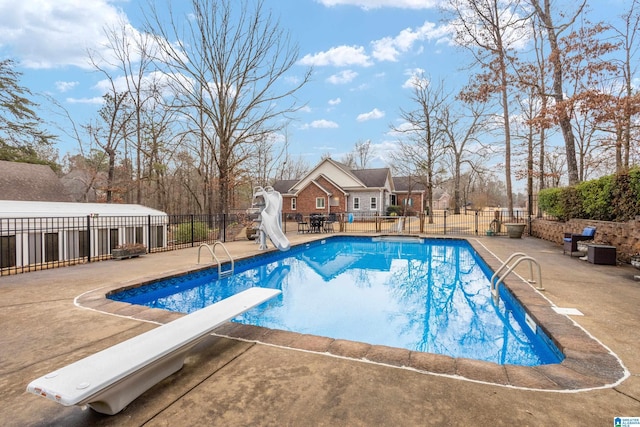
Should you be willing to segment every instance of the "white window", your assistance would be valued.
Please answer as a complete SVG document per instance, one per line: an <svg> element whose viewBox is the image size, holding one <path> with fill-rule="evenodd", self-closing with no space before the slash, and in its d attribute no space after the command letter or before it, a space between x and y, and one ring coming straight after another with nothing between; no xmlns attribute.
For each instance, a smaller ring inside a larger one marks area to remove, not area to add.
<svg viewBox="0 0 640 427"><path fill-rule="evenodd" d="M296 210L297 204L297 200L296 198L292 198L291 201L291 210Z"/></svg>
<svg viewBox="0 0 640 427"><path fill-rule="evenodd" d="M353 209L355 210L359 210L360 208L360 201L359 197L354 197L353 202Z"/></svg>
<svg viewBox="0 0 640 427"><path fill-rule="evenodd" d="M317 197L316 200L316 209L324 209L325 207L325 199L322 197Z"/></svg>
<svg viewBox="0 0 640 427"><path fill-rule="evenodd" d="M372 210L376 210L377 208L377 198L375 197L371 197L370 200L370 209Z"/></svg>

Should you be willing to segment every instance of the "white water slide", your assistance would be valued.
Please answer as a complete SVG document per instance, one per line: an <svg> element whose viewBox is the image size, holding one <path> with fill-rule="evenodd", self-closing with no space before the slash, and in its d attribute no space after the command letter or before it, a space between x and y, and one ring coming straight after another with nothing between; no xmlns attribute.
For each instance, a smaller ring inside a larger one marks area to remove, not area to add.
<svg viewBox="0 0 640 427"><path fill-rule="evenodd" d="M282 197L280 193L276 191L271 187L261 188L263 187L257 187L254 193L254 198L261 197L264 199L265 205L261 212L260 237L260 249L266 249L265 233L268 236L276 248L282 251L287 251L290 247L290 243L282 229Z"/></svg>

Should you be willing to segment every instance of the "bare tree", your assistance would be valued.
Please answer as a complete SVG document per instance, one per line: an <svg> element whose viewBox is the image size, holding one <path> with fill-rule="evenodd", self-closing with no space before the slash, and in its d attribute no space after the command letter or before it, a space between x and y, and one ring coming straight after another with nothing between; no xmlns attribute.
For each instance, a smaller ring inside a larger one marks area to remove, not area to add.
<svg viewBox="0 0 640 427"><path fill-rule="evenodd" d="M548 166L548 172L545 176L546 183L545 188L556 188L560 186L563 173L566 169L566 157L555 146L554 148L546 152L546 163Z"/></svg>
<svg viewBox="0 0 640 427"><path fill-rule="evenodd" d="M375 155L375 150L372 146L370 140L361 141L356 142L354 150L354 157L356 169L366 169L371 161L373 156Z"/></svg>
<svg viewBox="0 0 640 427"><path fill-rule="evenodd" d="M533 196L534 188L534 178L537 178L537 186L539 190L545 188L545 182L544 177L546 172L545 161L545 155L548 133L552 125L545 117L547 113L550 100L547 89L548 67L544 39L546 33L538 22L537 16L533 16L530 21L531 35L533 46L531 60L518 63L516 69L517 77L517 85L520 89L520 95L516 97L525 121L522 125L526 127L526 136L522 136L527 141L527 187L529 199ZM535 151L537 147L537 157Z"/></svg>
<svg viewBox="0 0 640 427"><path fill-rule="evenodd" d="M564 101L564 92L563 88L564 72L561 50L558 40L560 34L569 28L581 13L587 1L583 0L578 6L575 13L571 15L567 22L559 25L554 22L553 12L551 6L551 0L528 0L531 4L545 29L547 33L547 37L550 47L550 52L549 61L553 68L552 74L553 84L553 96L555 100L555 104L558 123L562 132L564 139L569 182L572 185L578 183L579 179L575 147L575 140L571 123L571 116ZM561 16L566 16L566 11L559 12Z"/></svg>
<svg viewBox="0 0 640 427"><path fill-rule="evenodd" d="M87 131L94 143L103 149L108 158L107 182L106 195L106 202L111 204L114 200L114 193L121 193L115 187L116 158L118 151L119 145L125 141L129 136L131 131L129 127L132 112L128 107L126 101L128 97L128 93L117 93L113 87L113 93L108 93L103 96L104 102L103 107L99 110L100 121L94 124L90 124L86 126Z"/></svg>
<svg viewBox="0 0 640 427"><path fill-rule="evenodd" d="M605 115L605 119L613 124L613 132L616 136L616 171L620 173L629 169L632 146L631 142L634 130L638 125L634 122L633 117L640 113L640 100L638 94L634 92L634 78L637 74L637 56L640 45L640 1L632 0L629 10L621 16L622 21L621 25L612 27L617 42L617 46L622 53L622 59L612 61L618 69L618 75L615 83L620 89L617 99L612 99Z"/></svg>
<svg viewBox="0 0 640 427"><path fill-rule="evenodd" d="M346 153L340 157L339 162L345 165L351 169L356 169L356 155L354 151L349 151L351 152Z"/></svg>
<svg viewBox="0 0 640 427"><path fill-rule="evenodd" d="M300 155L296 157L292 157L288 152L280 166L278 175L278 179L286 180L290 180L299 179L310 171L310 166L306 160Z"/></svg>
<svg viewBox="0 0 640 427"><path fill-rule="evenodd" d="M458 43L470 49L477 63L485 70L474 78L463 98L467 100L488 100L492 95L497 94L502 108L501 115L504 135L505 157L505 178L509 216L513 215L511 156L511 144L510 111L509 107L511 82L509 71L515 55L515 47L526 34L526 22L529 17L521 17L518 13L520 5L520 0L505 3L499 0L449 0L457 16L456 25L456 36Z"/></svg>
<svg viewBox="0 0 640 427"><path fill-rule="evenodd" d="M479 140L486 126L484 119L484 103L467 104L462 102L462 106L467 110L455 112L452 105L443 105L436 119L445 144L446 156L449 160L453 175L454 213L459 215L462 205L462 166L466 164L473 168L474 164L470 151L470 145L475 144L476 152L481 155L482 145Z"/></svg>
<svg viewBox="0 0 640 427"><path fill-rule="evenodd" d="M135 31L128 23L121 19L118 23L111 27L104 28L108 51L108 58L95 52L90 52L91 61L95 68L100 71L112 82L116 79L122 82L123 87L117 89L128 92L129 96L128 103L131 109L131 127L133 132L128 141L133 145L134 157L133 157L135 196L136 203L142 203L143 195L144 168L147 163L149 149L145 145L145 125L156 125L143 122L154 115L145 114L145 110L160 107L158 92L162 89L158 79L158 74L153 73L154 69L153 58L157 56L155 40L147 34ZM121 75L115 76L115 71Z"/></svg>
<svg viewBox="0 0 640 427"><path fill-rule="evenodd" d="M411 101L417 106L414 110L408 111L401 109L399 114L404 123L398 126L392 126L392 131L399 136L398 152L393 155L395 167L410 176L418 177L426 188L426 194L429 211L429 223L433 223L433 200L434 180L438 164L444 152L444 144L438 123L438 115L447 98L442 85L435 86L423 75L414 77Z"/></svg>
<svg viewBox="0 0 640 427"><path fill-rule="evenodd" d="M217 0L192 0L189 18L183 21L174 14L172 7L168 6L169 24L164 23L165 9L160 13L153 4L147 16L147 31L154 35L161 52L156 59L165 70L180 100L180 109L198 138L210 153L215 165L217 195L215 211L228 212L233 176L252 150L244 150L243 146L257 143L285 126L285 122L278 119L298 109L292 96L310 79L311 70L307 69L297 82L286 87L283 78L298 61L298 49L260 0L251 8L248 1Z"/></svg>

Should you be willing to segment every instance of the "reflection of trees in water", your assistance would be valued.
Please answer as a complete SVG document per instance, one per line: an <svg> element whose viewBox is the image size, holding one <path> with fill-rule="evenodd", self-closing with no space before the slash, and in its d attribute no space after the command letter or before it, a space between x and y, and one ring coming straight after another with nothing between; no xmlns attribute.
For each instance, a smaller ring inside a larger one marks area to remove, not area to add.
<svg viewBox="0 0 640 427"><path fill-rule="evenodd" d="M371 279L371 275L369 271L365 269L358 268L356 269L347 270L346 274L351 278L352 282L356 287L365 288L369 288L372 286Z"/></svg>
<svg viewBox="0 0 640 427"><path fill-rule="evenodd" d="M170 279L167 287L175 286L177 292L150 301L147 305L184 313L190 313L219 301L254 286L270 287L280 289L287 286L288 282L287 274L290 267L280 260L259 266L255 268L221 279L217 279L217 274L200 275L196 274L190 281L190 287L186 289L177 287L179 280Z"/></svg>
<svg viewBox="0 0 640 427"><path fill-rule="evenodd" d="M311 281L320 280L324 285L325 276L316 276L318 272L309 268L308 261L313 259L314 268L324 267L326 271L338 273L360 288L380 287L380 277L384 277L384 290L394 300L388 305L404 308L387 314L388 321L405 340L406 344L420 351L486 360L498 363L540 363L530 350L531 345L510 312L506 310L502 300L495 306L490 295L488 279L465 244L415 244L382 242L361 244L356 242L347 244L341 243L335 246L325 245L305 251L308 260L292 258L274 261L220 280L215 280L215 274L202 274L184 290L184 279L177 279L166 287L183 288L181 292L156 298L151 305L182 312L191 312L253 286L267 286L281 288L284 294L268 303L277 310L267 310L262 306L244 314L243 323L269 322L270 326L287 330L277 312L286 301L290 286L309 285Z"/></svg>
<svg viewBox="0 0 640 427"><path fill-rule="evenodd" d="M418 337L413 346L420 351L480 359L503 363L516 360L525 360L531 346L510 313L506 313L503 302L496 308L492 303L487 278L469 250L464 246L424 245L415 245L421 247L422 252L406 260L406 269L395 269L387 282L392 290L392 294L399 304L406 308L407 324L400 333L417 333ZM537 357L533 356L531 363L537 363ZM499 317L505 318L507 323L502 322Z"/></svg>

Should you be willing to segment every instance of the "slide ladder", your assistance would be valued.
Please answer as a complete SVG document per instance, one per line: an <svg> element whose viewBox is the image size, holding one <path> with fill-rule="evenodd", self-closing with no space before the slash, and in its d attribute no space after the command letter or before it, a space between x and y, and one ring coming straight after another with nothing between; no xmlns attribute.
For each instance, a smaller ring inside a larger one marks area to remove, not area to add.
<svg viewBox="0 0 640 427"><path fill-rule="evenodd" d="M218 277L219 279L233 275L234 269L234 261L229 252L225 246L221 241L216 241L212 247L205 243L201 244L198 249L198 264L200 264L200 258L201 250L204 246L208 249L212 257L212 260L216 261L218 268ZM222 269L222 265L219 258L216 255L215 250L218 246L222 247L227 256L230 261L230 269L223 271Z"/></svg>
<svg viewBox="0 0 640 427"><path fill-rule="evenodd" d="M536 290L545 290L542 286L541 270L538 261L522 252L516 252L511 255L498 269L493 275L490 280L491 292L496 301L499 299L499 286L504 280L521 262L525 261L529 263L530 278L526 281L531 284L537 284ZM535 265L537 269L537 282L534 278L534 274L533 266ZM500 277L499 275L506 267L506 271ZM515 259L512 265L508 264Z"/></svg>

